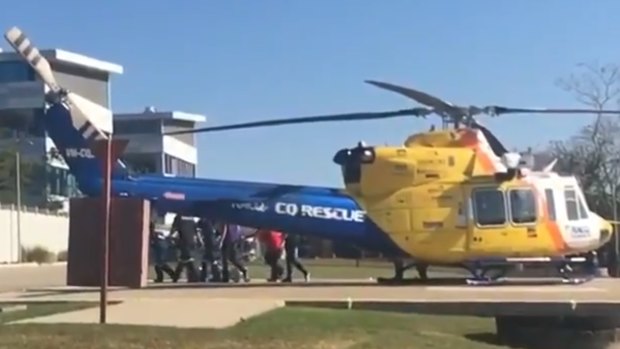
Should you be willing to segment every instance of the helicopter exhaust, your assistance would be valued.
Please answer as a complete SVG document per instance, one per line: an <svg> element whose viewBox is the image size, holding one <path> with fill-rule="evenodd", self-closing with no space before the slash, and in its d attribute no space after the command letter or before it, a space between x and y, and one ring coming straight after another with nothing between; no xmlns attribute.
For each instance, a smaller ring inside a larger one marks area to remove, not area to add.
<svg viewBox="0 0 620 349"><path fill-rule="evenodd" d="M345 184L359 184L361 181L361 170L362 164L370 164L374 162L375 158L375 152L374 147L365 146L367 145L361 140L355 148L345 148L338 151L333 158L333 162L341 166L342 171Z"/></svg>
<svg viewBox="0 0 620 349"><path fill-rule="evenodd" d="M505 152L501 157L501 161L507 171L503 172L499 172L495 173L496 180L501 182L506 181L512 180L522 175L519 165L521 159L521 155L517 153Z"/></svg>

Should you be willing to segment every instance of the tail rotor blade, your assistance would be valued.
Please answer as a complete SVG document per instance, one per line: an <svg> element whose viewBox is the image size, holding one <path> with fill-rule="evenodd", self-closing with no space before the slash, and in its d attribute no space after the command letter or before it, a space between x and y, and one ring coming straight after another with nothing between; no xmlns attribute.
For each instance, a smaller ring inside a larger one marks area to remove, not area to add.
<svg viewBox="0 0 620 349"><path fill-rule="evenodd" d="M17 27L13 27L4 34L5 38L8 42L16 51L21 56L22 56L35 71L46 85L54 92L58 92L60 89L55 79L48 61L42 56L39 50L35 47L27 36Z"/></svg>
<svg viewBox="0 0 620 349"><path fill-rule="evenodd" d="M108 134L112 133L113 127L113 114L110 110L75 93L69 91L67 98L71 104L73 118L79 117L83 121L88 121L93 127L98 134L98 139L104 139L108 137ZM79 129L83 124L81 125L74 125ZM79 115L75 115L76 111Z"/></svg>
<svg viewBox="0 0 620 349"><path fill-rule="evenodd" d="M4 34L5 38L16 51L34 70L41 79L50 89L54 93L59 94L62 90L55 78L49 62L43 57L39 51L21 29L13 27ZM100 137L106 138L108 133L112 133L112 112L106 108L95 103L77 94L66 91L66 100L70 104L72 120L75 127L80 128L87 122L91 124ZM61 93L64 98L65 93Z"/></svg>

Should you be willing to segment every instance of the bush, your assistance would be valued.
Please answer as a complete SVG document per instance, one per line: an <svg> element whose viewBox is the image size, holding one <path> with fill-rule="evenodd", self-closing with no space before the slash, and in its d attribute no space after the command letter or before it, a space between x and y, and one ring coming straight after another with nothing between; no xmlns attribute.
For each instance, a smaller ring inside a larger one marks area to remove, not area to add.
<svg viewBox="0 0 620 349"><path fill-rule="evenodd" d="M56 256L55 254L43 247L37 246L30 248L22 248L23 255L22 256L24 262L34 262L40 264L53 262Z"/></svg>
<svg viewBox="0 0 620 349"><path fill-rule="evenodd" d="M56 261L61 262L66 262L68 259L68 252L65 250L57 253L56 257Z"/></svg>

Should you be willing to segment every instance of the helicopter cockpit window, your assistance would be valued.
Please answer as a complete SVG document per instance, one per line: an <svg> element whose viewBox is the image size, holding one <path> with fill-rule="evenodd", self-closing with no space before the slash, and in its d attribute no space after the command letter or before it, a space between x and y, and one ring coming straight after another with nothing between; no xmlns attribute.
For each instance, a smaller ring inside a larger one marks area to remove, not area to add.
<svg viewBox="0 0 620 349"><path fill-rule="evenodd" d="M533 191L530 189L514 189L509 192L511 215L512 222L517 224L532 223L537 220L536 201Z"/></svg>
<svg viewBox="0 0 620 349"><path fill-rule="evenodd" d="M565 199L567 217L569 221L574 221L579 220L580 216L579 213L579 209L576 192L574 189L565 189L564 193Z"/></svg>
<svg viewBox="0 0 620 349"><path fill-rule="evenodd" d="M477 223L481 226L492 226L505 224L506 220L506 215L504 195L502 191L496 190L477 190L473 193L475 217Z"/></svg>
<svg viewBox="0 0 620 349"><path fill-rule="evenodd" d="M577 194L576 190L572 188L568 188L564 190L566 205L567 213L567 217L569 221L573 221L581 219L587 219L588 217L586 206L581 198Z"/></svg>

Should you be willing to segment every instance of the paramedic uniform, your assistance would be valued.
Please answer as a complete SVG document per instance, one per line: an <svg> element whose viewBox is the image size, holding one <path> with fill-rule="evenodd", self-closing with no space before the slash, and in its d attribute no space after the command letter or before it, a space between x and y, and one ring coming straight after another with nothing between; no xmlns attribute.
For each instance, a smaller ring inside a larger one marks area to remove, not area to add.
<svg viewBox="0 0 620 349"><path fill-rule="evenodd" d="M177 214L172 225L172 234L178 234L177 245L179 252L179 257L175 272L175 278L178 280L185 269L188 283L197 281L198 277L194 263L193 253L195 249L195 242L197 230L196 223L191 219L184 219L179 215Z"/></svg>
<svg viewBox="0 0 620 349"><path fill-rule="evenodd" d="M298 258L298 245L299 237L295 235L287 234L284 241L284 246L286 254L286 278L281 281L286 282L292 282L292 272L293 266L297 269L303 274L306 281L309 281L309 274L302 264Z"/></svg>

